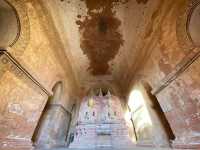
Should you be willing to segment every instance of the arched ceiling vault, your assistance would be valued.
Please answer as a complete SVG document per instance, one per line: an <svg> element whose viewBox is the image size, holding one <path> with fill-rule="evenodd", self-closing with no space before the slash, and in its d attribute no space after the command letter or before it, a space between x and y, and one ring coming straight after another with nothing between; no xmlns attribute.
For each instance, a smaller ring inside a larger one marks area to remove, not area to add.
<svg viewBox="0 0 200 150"><path fill-rule="evenodd" d="M66 53L76 75L76 78L82 87L91 85L92 83L96 83L104 81L117 84L123 81L124 77L129 73L138 57L140 57L141 51L140 51L144 41L151 33L151 19L158 7L161 0L89 0L42 0L42 2L51 15L56 28L64 45Z"/></svg>

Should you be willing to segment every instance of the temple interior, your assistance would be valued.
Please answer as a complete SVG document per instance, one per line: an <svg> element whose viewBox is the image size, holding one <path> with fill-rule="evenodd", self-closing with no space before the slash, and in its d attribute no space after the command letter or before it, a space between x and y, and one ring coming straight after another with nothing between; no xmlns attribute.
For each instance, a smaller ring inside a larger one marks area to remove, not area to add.
<svg viewBox="0 0 200 150"><path fill-rule="evenodd" d="M0 0L0 150L85 150L167 150L200 149L200 23L200 0Z"/></svg>

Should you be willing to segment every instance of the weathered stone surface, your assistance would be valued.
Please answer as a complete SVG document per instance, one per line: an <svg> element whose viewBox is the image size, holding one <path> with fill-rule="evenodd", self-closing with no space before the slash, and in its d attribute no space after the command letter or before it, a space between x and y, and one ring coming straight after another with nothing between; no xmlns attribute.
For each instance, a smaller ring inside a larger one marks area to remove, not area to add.
<svg viewBox="0 0 200 150"><path fill-rule="evenodd" d="M46 148L65 146L66 141L65 141L68 134L68 130L71 118L71 114L69 113L62 109L64 108L57 106L53 105L48 107L41 121L41 125L36 138L35 144L37 147Z"/></svg>
<svg viewBox="0 0 200 150"><path fill-rule="evenodd" d="M191 8L199 4L199 0L131 0L127 1L115 0L102 1L103 3L91 3L92 6L87 7L89 0L60 0L56 1L52 0L33 1L25 0L7 0L15 9L18 15L20 22L20 35L15 44L7 48L11 55L17 59L23 67L27 69L29 73L51 93L52 88L58 81L62 81L64 86L64 94L57 104L70 111L75 101L74 95L77 101L76 105L78 110L81 98L87 95L87 90L94 86L102 86L104 82L111 87L118 89L117 94L122 95L124 99L129 93L129 88L139 82L145 81L154 89L158 89L163 82L169 80L164 88L156 93L157 98L176 138L172 143L174 147L194 149L200 147L199 108L200 93L199 72L199 59L189 60L190 66L183 67L182 61L199 51L199 47L189 39L187 30L188 20L188 15L191 15ZM33 134L40 118L47 100L47 95L43 92L29 80L25 79L26 75L20 73L18 69L0 57L0 149L6 148L10 149L15 148L27 149L31 148ZM96 16L86 18L88 9L92 7L92 13L101 14L102 9L96 9L104 6L105 2L111 3L113 7L109 7L112 15ZM53 107L48 116L59 120L61 122L68 118L62 108ZM109 134L114 132L106 127L95 127L99 130L99 134L104 134L106 141L110 140ZM92 75L88 69L89 65L93 66L92 71L99 68L101 76ZM85 31L79 29L76 23L77 20L83 23L86 19L86 27L83 25ZM81 34L86 34L83 39L87 41L87 44L81 43ZM106 53L100 54L98 58L94 58L96 53L91 50ZM113 39L113 35L121 36L118 40L106 42ZM121 137L127 133L124 130L118 130ZM63 136L65 135L58 130L54 131ZM193 29L193 25L188 29L194 34ZM106 51L98 51L98 48L105 48ZM94 132L94 127L86 126L89 131L90 127ZM114 141L119 141L118 137L113 137ZM195 33L195 42L199 39ZM199 26L195 22L194 26ZM110 28L113 24L115 28ZM9 35L13 35L8 30ZM168 78L169 73L172 77ZM111 144L102 142L106 145ZM86 52L89 57L85 56ZM108 71L110 74L105 75ZM80 48L84 49L84 53ZM54 126L53 122L50 126ZM100 137L100 141L104 141ZM99 37L102 34L106 35ZM115 127L118 129L122 127Z"/></svg>
<svg viewBox="0 0 200 150"><path fill-rule="evenodd" d="M70 144L69 148L117 148L121 147L126 148L133 146L134 146L129 136L128 129L126 123L124 119L122 107L118 98L114 96L108 97L110 96L101 96L97 97L93 96L94 97L85 97L82 102L79 113L79 115L76 128L74 132L74 141ZM93 105L89 105L90 100L91 102L92 100Z"/></svg>
<svg viewBox="0 0 200 150"><path fill-rule="evenodd" d="M198 69L197 69L199 65L199 58L186 72L179 76L179 78L177 79L169 86L161 92L158 94L159 99L163 99L159 102L161 103L170 102L172 105L173 109L172 109L168 112L166 112L166 116L167 115L173 130L177 136L177 138L175 142L174 141L174 145L178 145L180 148L182 143L184 146L188 145L188 147L199 147L199 133L200 129L198 125L197 125L200 120L199 115L199 80L196 79L199 77ZM175 116L179 116L178 118Z"/></svg>
<svg viewBox="0 0 200 150"><path fill-rule="evenodd" d="M152 52L150 57L147 61L143 69L140 69L138 79L144 81L148 82L152 87L156 89L163 81L168 79L167 75L172 74L171 80L169 85L166 85L166 88L157 93L157 97L160 104L167 118L176 138L176 139L173 143L173 147L185 148L200 148L199 138L199 134L200 130L197 124L200 122L198 115L199 105L198 101L199 99L199 69L197 69L199 65L199 59L191 60L193 59L189 59L192 53L197 54L199 50L199 46L194 49L194 46L190 46L186 51L179 42L179 34L176 32L179 27L177 24L177 20L180 20L179 16L182 8L189 7L189 1L182 2L180 1L175 4L168 1L168 5L171 9L165 10L163 8L163 12L167 12L165 15L165 19L162 19L159 30L157 32L160 34L154 35L158 38L153 39L157 42L152 47L153 52ZM191 66L186 66L186 68L183 68L183 63L185 60L190 61ZM180 73L176 73L180 68L184 71Z"/></svg>
<svg viewBox="0 0 200 150"><path fill-rule="evenodd" d="M62 100L61 99L63 94L63 86L62 82L57 82L53 88L53 96L49 98L49 100L47 103L46 109L43 111L45 111L42 117L41 118L40 123L38 127L38 130L36 134L35 140L35 144L37 147L48 148L54 147L65 146L67 135L68 137L68 131L70 124L71 120L71 116L70 112L62 105L58 103Z"/></svg>
<svg viewBox="0 0 200 150"><path fill-rule="evenodd" d="M0 18L1 22L0 31L1 36L2 34L0 42L0 47L7 47L14 44L17 39L19 36L20 29L20 25L17 23L19 22L18 17L15 10L7 1L0 1ZM6 30L7 31L10 30L9 34L6 34Z"/></svg>
<svg viewBox="0 0 200 150"><path fill-rule="evenodd" d="M19 16L21 28L20 36L16 44L8 48L8 50L15 59L25 68L46 88L50 91L55 83L58 81L63 81L64 85L64 91L69 91L64 94L60 103L61 104L70 109L74 101L69 101L69 95L72 95L72 91L76 84L70 65L67 61L67 58L63 55L64 64L62 64L60 57L58 60L58 51L62 50L61 45L54 47L52 38L48 36L46 31L43 25L47 25L48 21L39 17L45 13L36 11L40 6L37 2L33 3L22 1L9 0L10 4L15 8ZM28 80L26 75L22 74L17 68L9 63L5 64L7 60L0 60L0 98L1 102L0 107L0 149L6 148L9 149L16 147L20 149L26 148L29 149L32 147L32 139L34 132L42 113L48 99L47 95L38 88L32 81Z"/></svg>
<svg viewBox="0 0 200 150"><path fill-rule="evenodd" d="M0 147L3 146L3 147L7 145L8 146L13 147L17 146L14 144L25 146L26 144L30 146L32 142L31 141L33 134L42 111L45 105L45 101L48 97L44 94L38 93L37 90L34 90L21 80L18 79L15 75L8 71L2 76L2 77L0 81L0 97L1 101L0 110L1 113L0 118L0 143L1 143Z"/></svg>

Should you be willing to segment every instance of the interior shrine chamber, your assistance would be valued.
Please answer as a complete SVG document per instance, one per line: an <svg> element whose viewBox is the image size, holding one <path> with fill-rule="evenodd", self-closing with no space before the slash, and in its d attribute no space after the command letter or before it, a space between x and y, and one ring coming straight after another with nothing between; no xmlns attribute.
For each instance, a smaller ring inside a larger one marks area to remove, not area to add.
<svg viewBox="0 0 200 150"><path fill-rule="evenodd" d="M200 150L200 13L200 0L0 0L0 150L107 150Z"/></svg>

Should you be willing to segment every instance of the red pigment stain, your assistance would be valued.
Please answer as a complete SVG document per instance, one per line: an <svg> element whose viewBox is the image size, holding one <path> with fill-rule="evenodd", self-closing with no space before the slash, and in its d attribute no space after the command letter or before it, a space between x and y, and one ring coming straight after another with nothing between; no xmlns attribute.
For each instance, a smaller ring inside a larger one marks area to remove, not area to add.
<svg viewBox="0 0 200 150"><path fill-rule="evenodd" d="M80 46L83 52L88 58L90 60L90 64L89 71L94 75L100 75L109 74L109 61L110 61L115 58L121 46L123 46L124 41L122 37L122 35L119 30L120 24L121 26L121 21L117 18L116 17L115 12L111 9L116 5L123 4L127 2L128 0L123 1L121 0L97 0L99 1L91 0L80 0L85 2L88 10L87 14L88 14L84 19L83 21L79 20L76 21L76 24L79 25L79 29L81 37L80 40L81 43Z"/></svg>
<svg viewBox="0 0 200 150"><path fill-rule="evenodd" d="M81 15L77 15L77 18L81 18Z"/></svg>
<svg viewBox="0 0 200 150"><path fill-rule="evenodd" d="M136 1L139 5L141 3L145 4L149 1L147 0L136 0Z"/></svg>

